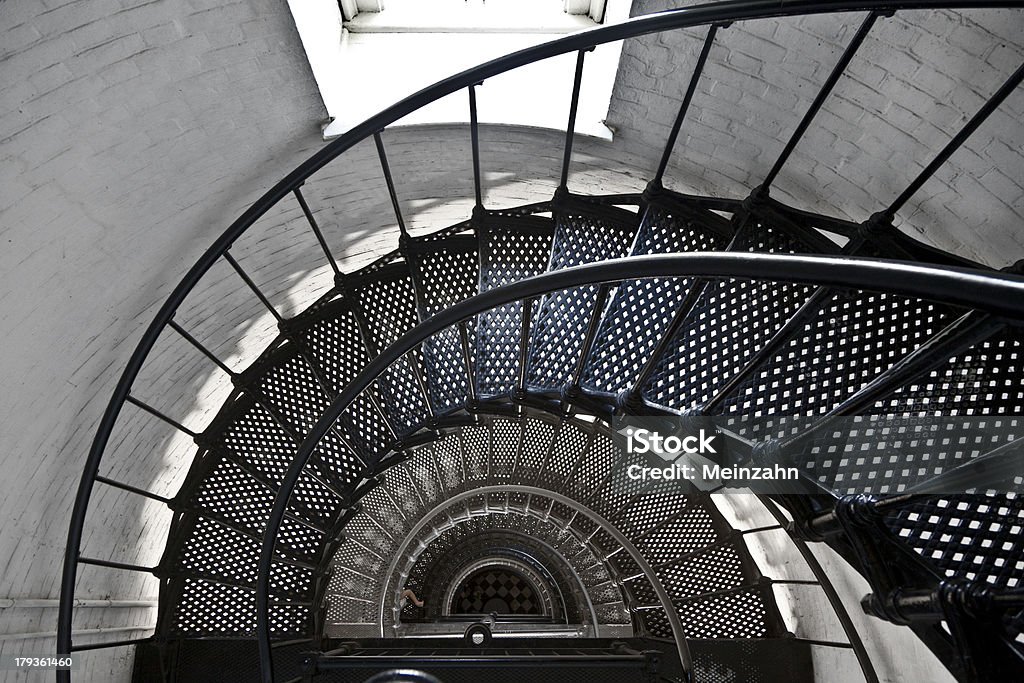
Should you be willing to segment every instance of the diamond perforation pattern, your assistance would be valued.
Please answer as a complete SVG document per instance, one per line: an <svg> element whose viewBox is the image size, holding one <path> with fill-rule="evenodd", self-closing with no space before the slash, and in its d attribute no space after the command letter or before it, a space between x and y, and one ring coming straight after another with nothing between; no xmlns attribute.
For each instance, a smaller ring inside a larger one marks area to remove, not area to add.
<svg viewBox="0 0 1024 683"><path fill-rule="evenodd" d="M461 430L466 471L468 478L472 481L486 480L490 467L489 463L490 457L490 435L489 430L483 427L466 427Z"/></svg>
<svg viewBox="0 0 1024 683"><path fill-rule="evenodd" d="M695 506L687 509L679 515L660 525L637 542L638 550L653 564L659 564L674 559L682 554L694 552L714 543L720 539L710 513L703 507Z"/></svg>
<svg viewBox="0 0 1024 683"><path fill-rule="evenodd" d="M1002 446L1019 435L1024 421L1019 417L1024 409L1024 360L1020 330L1009 328L949 360L922 379L915 380L875 403L868 411L872 415L863 419L861 431L844 430L840 447L827 435L806 444L799 458L818 479L840 493L869 492L880 494L898 493ZM879 432L888 435L884 444L876 443ZM980 416L994 416L986 421Z"/></svg>
<svg viewBox="0 0 1024 683"><path fill-rule="evenodd" d="M272 603L268 610L268 617L271 633L277 637L294 637L306 635L310 616L308 607L304 605L276 604Z"/></svg>
<svg viewBox="0 0 1024 683"><path fill-rule="evenodd" d="M767 625L768 609L759 589L740 589L720 595L703 597L673 602L678 612L687 638L759 638L773 635Z"/></svg>
<svg viewBox="0 0 1024 683"><path fill-rule="evenodd" d="M493 424L491 432L492 436L492 463L491 478L507 479L511 475L513 466L518 454L520 443L521 426L519 421L496 419Z"/></svg>
<svg viewBox="0 0 1024 683"><path fill-rule="evenodd" d="M422 307L427 318L477 293L478 273L478 256L475 248L455 248L448 243L440 242L437 250L421 254L418 259L418 269L422 290ZM468 377L462 350L460 335L455 328L444 331L424 343L424 356L431 400L436 412L444 412L462 405L468 394ZM472 349L473 340L470 336L469 342Z"/></svg>
<svg viewBox="0 0 1024 683"><path fill-rule="evenodd" d="M624 282L617 290L603 319L583 377L583 386L593 390L614 395L638 375L690 288L693 280L686 278L632 280ZM646 211L631 252L635 255L720 250L727 246L727 238L686 220L664 207L653 204Z"/></svg>
<svg viewBox="0 0 1024 683"><path fill-rule="evenodd" d="M807 286L761 281L723 280L710 283L697 300L680 329L674 336L643 391L644 397L653 403L678 410L700 405L711 398L717 388L740 369L746 362L793 314L814 289ZM758 224L744 231L736 240L734 251L789 253L810 251L802 243L767 225Z"/></svg>
<svg viewBox="0 0 1024 683"><path fill-rule="evenodd" d="M532 326L528 371L528 385L542 389L553 389L567 383L582 351L582 344L595 304L598 286L586 286L549 294L544 298ZM580 213L558 214L556 235L553 245L549 270L553 271L593 262L627 256L636 227Z"/></svg>
<svg viewBox="0 0 1024 683"><path fill-rule="evenodd" d="M949 578L959 578L1000 588L1024 588L1024 509L1024 499L1014 494L987 497L966 495L942 497L934 496L916 500L903 505L886 516L886 524L895 534Z"/></svg>
<svg viewBox="0 0 1024 683"><path fill-rule="evenodd" d="M402 357L390 366L382 375L378 383L385 408L396 431L401 435L411 432L429 417L429 412L424 395L417 380L417 372L422 376L422 360L417 352Z"/></svg>
<svg viewBox="0 0 1024 683"><path fill-rule="evenodd" d="M589 441L589 434L585 431L572 423L564 423L559 427L549 460L541 473L539 480L540 485L551 490L561 491L564 484L574 472L574 468L586 457L584 452Z"/></svg>
<svg viewBox="0 0 1024 683"><path fill-rule="evenodd" d="M917 380L899 389L891 396L877 402L871 412L877 414L982 415L1024 415L1024 329L1008 328L950 360L943 366L931 372L926 380Z"/></svg>
<svg viewBox="0 0 1024 683"><path fill-rule="evenodd" d="M730 545L713 548L675 564L661 567L656 570L657 577L672 598L684 598L706 593L717 592L737 587L743 584L746 579L737 549Z"/></svg>
<svg viewBox="0 0 1024 683"><path fill-rule="evenodd" d="M369 360L355 315L352 311L346 308L337 312L336 317L319 321L302 333L302 338L331 390L336 394L352 381Z"/></svg>
<svg viewBox="0 0 1024 683"><path fill-rule="evenodd" d="M301 356L295 355L282 362L278 362L258 382L258 390L295 431L302 435L309 432L331 403L308 364ZM290 351L295 352L296 350L293 344Z"/></svg>
<svg viewBox="0 0 1024 683"><path fill-rule="evenodd" d="M276 541L276 552L297 559L308 562L316 562L324 537L322 533L296 521L287 518L282 521Z"/></svg>
<svg viewBox="0 0 1024 683"><path fill-rule="evenodd" d="M552 444L555 432L555 425L549 422L534 419L524 421L520 457L515 473L515 478L521 481L532 480L536 478Z"/></svg>
<svg viewBox="0 0 1024 683"><path fill-rule="evenodd" d="M275 561L271 566L270 579L270 586L271 594L280 599L291 599L300 600L312 598L313 580L313 573L311 569Z"/></svg>
<svg viewBox="0 0 1024 683"><path fill-rule="evenodd" d="M357 288L355 294L377 352L389 347L418 323L415 294L411 276L406 273L398 276L371 281ZM428 417L427 406L418 386L409 358L405 357L392 365L379 381L386 408L396 429L406 432ZM417 354L416 364L423 365Z"/></svg>
<svg viewBox="0 0 1024 683"><path fill-rule="evenodd" d="M321 477L332 484L336 490L343 491L357 480L362 469L362 465L345 443L334 433L328 432L318 445L311 463Z"/></svg>
<svg viewBox="0 0 1024 683"><path fill-rule="evenodd" d="M364 390L348 407L343 414L342 419L339 423L341 433L349 443L363 454L364 460L368 461L385 454L388 445L393 441L393 436L383 415L369 395Z"/></svg>
<svg viewBox="0 0 1024 683"><path fill-rule="evenodd" d="M172 629L172 634L188 636L221 636L254 635L256 626L255 592L250 589L195 579L185 578L183 586L182 596L175 610Z"/></svg>
<svg viewBox="0 0 1024 683"><path fill-rule="evenodd" d="M724 403L723 410L748 415L774 414L807 416L824 414L930 338L950 322L954 311L947 307L912 298L864 292L850 295L839 295L832 299L781 351ZM761 422L752 422L752 438L762 436Z"/></svg>
<svg viewBox="0 0 1024 683"><path fill-rule="evenodd" d="M274 495L272 491L238 466L230 461L222 460L211 474L202 483L194 498L194 506L246 528L257 533L262 533L274 502Z"/></svg>
<svg viewBox="0 0 1024 683"><path fill-rule="evenodd" d="M434 455L444 486L450 494L464 490L465 476L463 469L464 464L461 446L461 440L459 434L453 434L442 437L432 445Z"/></svg>
<svg viewBox="0 0 1024 683"><path fill-rule="evenodd" d="M257 541L213 521L199 517L174 563L177 569L199 577L208 577L251 586L255 586L256 568L260 554L260 547Z"/></svg>
<svg viewBox="0 0 1024 683"><path fill-rule="evenodd" d="M300 476L292 493L289 502L290 510L310 523L322 529L329 529L340 510L340 500L307 472L303 472Z"/></svg>
<svg viewBox="0 0 1024 683"><path fill-rule="evenodd" d="M222 437L222 443L235 454L238 459L247 463L265 479L279 486L296 450L296 443L263 407L257 404L253 404L226 429Z"/></svg>
<svg viewBox="0 0 1024 683"><path fill-rule="evenodd" d="M595 488L600 485L618 461L621 455L621 449L615 445L611 438L602 434L595 436L582 460L582 463L568 487L584 498L594 492Z"/></svg>
<svg viewBox="0 0 1024 683"><path fill-rule="evenodd" d="M553 230L527 230L515 225L510 226L494 225L489 221L481 234L483 269L480 274L480 291L483 292L537 275L545 271L549 261ZM505 394L513 389L517 376L522 318L520 303L511 303L493 309L478 316L476 328L476 379L478 395L484 397Z"/></svg>

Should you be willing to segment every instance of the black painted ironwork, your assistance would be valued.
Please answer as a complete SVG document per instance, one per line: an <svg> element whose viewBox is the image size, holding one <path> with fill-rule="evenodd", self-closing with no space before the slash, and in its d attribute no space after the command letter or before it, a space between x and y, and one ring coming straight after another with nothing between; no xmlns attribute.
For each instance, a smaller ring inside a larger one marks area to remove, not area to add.
<svg viewBox="0 0 1024 683"><path fill-rule="evenodd" d="M944 147L940 152L892 203L883 214L890 220L903 206L963 144L977 129L1024 80L1024 64L1022 64L1002 85Z"/></svg>
<svg viewBox="0 0 1024 683"><path fill-rule="evenodd" d="M693 73L670 132L660 161L652 181L656 185L660 185L674 149L686 114L692 101L694 95L719 27L713 24L709 29L696 62Z"/></svg>
<svg viewBox="0 0 1024 683"><path fill-rule="evenodd" d="M879 16L879 12L870 12L863 22L824 83L818 91L812 103L803 117L761 185L761 190L765 195L785 163L803 136L818 112L831 93L835 85L843 75Z"/></svg>
<svg viewBox="0 0 1024 683"><path fill-rule="evenodd" d="M586 50L580 50L577 55L574 79L564 146L559 188L563 192L567 191L568 177L575 131L575 126L579 100Z"/></svg>

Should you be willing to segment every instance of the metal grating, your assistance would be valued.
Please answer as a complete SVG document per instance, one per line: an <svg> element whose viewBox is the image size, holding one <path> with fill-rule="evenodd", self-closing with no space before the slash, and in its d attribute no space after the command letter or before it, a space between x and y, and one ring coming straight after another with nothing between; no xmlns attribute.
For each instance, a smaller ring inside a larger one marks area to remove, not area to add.
<svg viewBox="0 0 1024 683"><path fill-rule="evenodd" d="M755 588L742 588L717 595L674 601L687 638L760 638L781 635L768 626L769 608L759 587Z"/></svg>
<svg viewBox="0 0 1024 683"><path fill-rule="evenodd" d="M767 363L723 404L722 411L750 416L772 415L805 416L824 414L945 327L957 312L949 307L911 298L865 292L836 295ZM761 438L769 428L767 421L754 420L749 423L751 429L744 434L749 438Z"/></svg>
<svg viewBox="0 0 1024 683"><path fill-rule="evenodd" d="M534 389L556 389L568 383L570 375L582 352L582 345L590 319L593 313L598 286L587 286L552 293L544 297L538 310L531 333L527 384ZM629 215L599 215L589 212L570 210L556 214L557 229L548 270L552 271L593 262L627 256L636 226L628 219Z"/></svg>
<svg viewBox="0 0 1024 683"><path fill-rule="evenodd" d="M692 285L692 279L686 278L632 280L623 282L617 290L604 316L583 376L582 386L595 391L613 395L624 388L638 376ZM722 233L709 230L670 208L653 203L646 209L630 255L720 250L726 247L728 240Z"/></svg>
<svg viewBox="0 0 1024 683"><path fill-rule="evenodd" d="M556 428L554 423L538 419L528 419L523 422L519 459L515 469L515 480L524 482L535 480L540 473L540 469L549 454L555 434Z"/></svg>
<svg viewBox="0 0 1024 683"><path fill-rule="evenodd" d="M685 598L708 593L714 593L741 586L748 581L739 554L736 549L729 544L712 548L695 556L687 558L677 563L660 567L656 571L659 580L672 598Z"/></svg>
<svg viewBox="0 0 1024 683"><path fill-rule="evenodd" d="M582 463L572 480L568 482L567 489L573 492L583 500L593 493L615 466L622 456L621 450L610 437L602 434L597 434L591 442L583 458Z"/></svg>
<svg viewBox="0 0 1024 683"><path fill-rule="evenodd" d="M306 562L315 562L318 558L325 537L322 533L296 521L286 518L282 524L276 540L276 553Z"/></svg>
<svg viewBox="0 0 1024 683"><path fill-rule="evenodd" d="M254 635L256 623L255 592L251 589L196 579L186 578L183 582L182 595L176 607L170 631L172 635L187 636L221 636Z"/></svg>
<svg viewBox="0 0 1024 683"><path fill-rule="evenodd" d="M324 391L309 364L300 356L296 345L289 345L277 351L268 368L256 384L256 389L297 434L302 436L308 433L330 404L329 398Z"/></svg>
<svg viewBox="0 0 1024 683"><path fill-rule="evenodd" d="M959 578L999 588L1024 588L1024 536L1019 532L1024 526L1024 500L1013 493L999 496L973 496L925 497L910 501L887 514L885 521L892 532L949 578Z"/></svg>
<svg viewBox="0 0 1024 683"><path fill-rule="evenodd" d="M1012 441L1024 425L1024 370L1020 331L1009 327L944 363L924 378L901 387L872 406L863 426L872 428L844 435L841 449L828 433L806 443L797 457L817 479L840 493L870 492L877 494L899 493ZM898 445L881 451L870 443L872 433L889 433L891 444L899 437ZM981 421L980 416L1000 416Z"/></svg>
<svg viewBox="0 0 1024 683"><path fill-rule="evenodd" d="M289 465L296 449L296 443L280 426L274 418L261 405L253 403L225 430L219 440L237 458L253 468L265 480L279 485Z"/></svg>
<svg viewBox="0 0 1024 683"><path fill-rule="evenodd" d="M414 259L420 291L419 312L424 319L476 294L479 275L476 238L461 237L433 242L419 247ZM456 329L452 328L439 333L425 343L423 349L430 399L435 412L445 412L462 406L468 395L468 378L460 337Z"/></svg>
<svg viewBox="0 0 1024 683"><path fill-rule="evenodd" d="M239 466L227 460L221 460L207 478L202 481L191 502L194 508L207 511L255 533L261 534L274 502L274 495L272 491Z"/></svg>
<svg viewBox="0 0 1024 683"><path fill-rule="evenodd" d="M462 453L462 442L459 434L449 434L431 444L432 456L437 465L444 488L451 494L464 490L466 475L464 468L465 464Z"/></svg>
<svg viewBox="0 0 1024 683"><path fill-rule="evenodd" d="M483 427L466 427L461 430L462 446L466 472L469 481L478 481L486 479L490 472L490 431Z"/></svg>
<svg viewBox="0 0 1024 683"><path fill-rule="evenodd" d="M657 564L669 561L683 554L695 552L717 542L720 538L715 522L710 512L704 507L694 506L686 509L679 515L667 518L666 522L657 526L644 537L636 542L636 546L650 563Z"/></svg>
<svg viewBox="0 0 1024 683"><path fill-rule="evenodd" d="M343 301L342 305L332 306L330 310L332 317L317 321L301 332L298 337L309 350L310 354L331 391L336 394L355 378L361 368L365 366L369 359L356 316L347 303Z"/></svg>
<svg viewBox="0 0 1024 683"><path fill-rule="evenodd" d="M367 328L366 332L373 341L375 353L390 346L418 323L415 291L411 276L405 267L393 267L383 272L380 278L367 281L354 288L354 295ZM422 370L422 360L414 353L417 370L407 357L392 365L379 382L381 394L392 425L401 433L406 433L428 417L429 412L414 373Z"/></svg>
<svg viewBox="0 0 1024 683"><path fill-rule="evenodd" d="M200 517L196 519L183 546L174 561L174 570L188 574L196 578L207 578L235 583L241 585L254 586L256 579L256 568L260 553L260 544L255 540L214 521Z"/></svg>
<svg viewBox="0 0 1024 683"><path fill-rule="evenodd" d="M939 368L930 372L926 379L911 382L875 404L870 412L874 414L985 415L1024 415L1024 330L1017 328L1006 328L985 341L950 359Z"/></svg>
<svg viewBox="0 0 1024 683"><path fill-rule="evenodd" d="M518 456L520 446L522 426L520 421L498 418L493 421L490 432L491 436L492 460L490 478L507 480L511 475L514 464Z"/></svg>
<svg viewBox="0 0 1024 683"><path fill-rule="evenodd" d="M807 286L763 281L723 280L710 283L687 315L686 321L674 337L643 390L644 398L655 404L681 411L702 404L711 398L717 388L740 369L750 358L793 314L813 290ZM732 250L775 253L798 253L815 251L803 242L776 227L759 222L746 226L738 235Z"/></svg>
<svg viewBox="0 0 1024 683"><path fill-rule="evenodd" d="M483 292L537 275L545 271L549 261L554 227L552 221L532 217L521 219L489 217L481 228L480 243L481 268L479 290ZM476 321L476 386L478 396L485 397L507 394L514 389L517 377L522 318L520 304L511 303L481 314Z"/></svg>

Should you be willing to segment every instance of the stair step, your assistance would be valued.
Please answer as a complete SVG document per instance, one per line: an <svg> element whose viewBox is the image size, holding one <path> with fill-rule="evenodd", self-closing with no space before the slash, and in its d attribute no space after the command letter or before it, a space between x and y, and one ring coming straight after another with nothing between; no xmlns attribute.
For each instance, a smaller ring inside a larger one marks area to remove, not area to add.
<svg viewBox="0 0 1024 683"><path fill-rule="evenodd" d="M399 262L375 270L371 273L345 284L357 305L358 312L371 353L375 355L396 342L400 337L418 324L418 317L414 282L407 264ZM396 362L383 374L378 382L383 401L383 407L393 428L400 437L407 434L429 418L430 412L418 378L423 376L423 359L417 351Z"/></svg>
<svg viewBox="0 0 1024 683"><path fill-rule="evenodd" d="M645 399L653 404L680 411L699 405L711 398L715 389L734 373L786 322L814 290L810 286L761 281L725 280L711 283L699 297L672 340L642 392ZM810 243L800 235L771 223L751 220L739 230L730 251L767 253L820 253L821 245Z"/></svg>
<svg viewBox="0 0 1024 683"><path fill-rule="evenodd" d="M548 267L555 228L553 220L536 216L506 216L488 215L482 221L479 250L481 262L479 291L483 292L541 274ZM482 398L506 395L514 390L519 372L520 338L522 315L520 304L513 302L478 315L476 326L475 378L477 395Z"/></svg>
<svg viewBox="0 0 1024 683"><path fill-rule="evenodd" d="M613 395L628 387L630 382L638 376L692 285L692 278L625 280L616 291L601 324L583 376L582 386L594 392ZM701 212L673 203L656 200L646 207L629 255L717 251L724 250L731 238L732 229L728 221L709 211Z"/></svg>
<svg viewBox="0 0 1024 683"><path fill-rule="evenodd" d="M964 312L951 307L907 297L863 292L835 295L774 357L769 360L748 380L735 389L716 413L750 415L757 413L790 416L824 414L932 337ZM751 420L740 424L738 431L747 438L759 440L774 435L770 421Z"/></svg>
<svg viewBox="0 0 1024 683"><path fill-rule="evenodd" d="M422 321L478 293L479 259L477 238L471 234L427 241L412 239L407 249L417 287L418 311ZM423 343L424 363L429 396L436 415L463 406L469 394L469 378L458 329L446 329Z"/></svg>

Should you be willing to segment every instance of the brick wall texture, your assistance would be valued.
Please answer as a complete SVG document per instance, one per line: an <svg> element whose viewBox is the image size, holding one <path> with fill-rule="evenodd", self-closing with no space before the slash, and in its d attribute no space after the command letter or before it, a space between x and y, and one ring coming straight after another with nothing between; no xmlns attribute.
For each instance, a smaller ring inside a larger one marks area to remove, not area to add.
<svg viewBox="0 0 1024 683"><path fill-rule="evenodd" d="M151 0L11 0L0 9L0 315L4 356L0 364L0 597L56 598L69 511L89 444L114 384L145 327L178 280L224 228L271 185L320 147L325 113L285 4L269 0L155 2ZM907 12L881 21L773 186L773 196L808 209L859 220L884 207L1023 59L1021 13L1003 11ZM763 177L863 16L830 16L738 23L720 33L673 156L665 184L685 191L743 198ZM1018 91L898 215L902 230L998 267L1024 256L1022 165L1024 94ZM607 123L617 131L614 143L579 139L573 159L572 190L589 193L639 191L655 168L706 29L626 40ZM397 232L373 144L361 144L317 174L303 190L333 251L348 271L393 248ZM468 132L463 125L393 129L384 135L407 221L414 231L439 228L468 217L473 195ZM296 203L286 198L238 241L231 251L283 314L298 312L331 285L330 271ZM233 368L246 367L276 334L273 320L226 263L217 263L179 310L176 319ZM488 207L500 207L548 199L557 183L562 137L560 133L503 126L482 129L481 152ZM194 429L205 427L231 388L225 377L172 332L161 337L140 376L134 394ZM117 424L101 472L162 494L174 494L196 449L188 438L129 405ZM137 497L98 486L83 545L84 554L149 565L158 561L169 521L166 511ZM156 580L129 573L84 569L78 597L127 599L156 596ZM153 620L149 610L81 610L77 628L136 626ZM3 633L53 630L56 610L6 610L0 615ZM85 681L127 677L127 648L91 658ZM48 652L53 641L0 641L0 652ZM637 0L635 14L663 9L666 4Z"/></svg>

